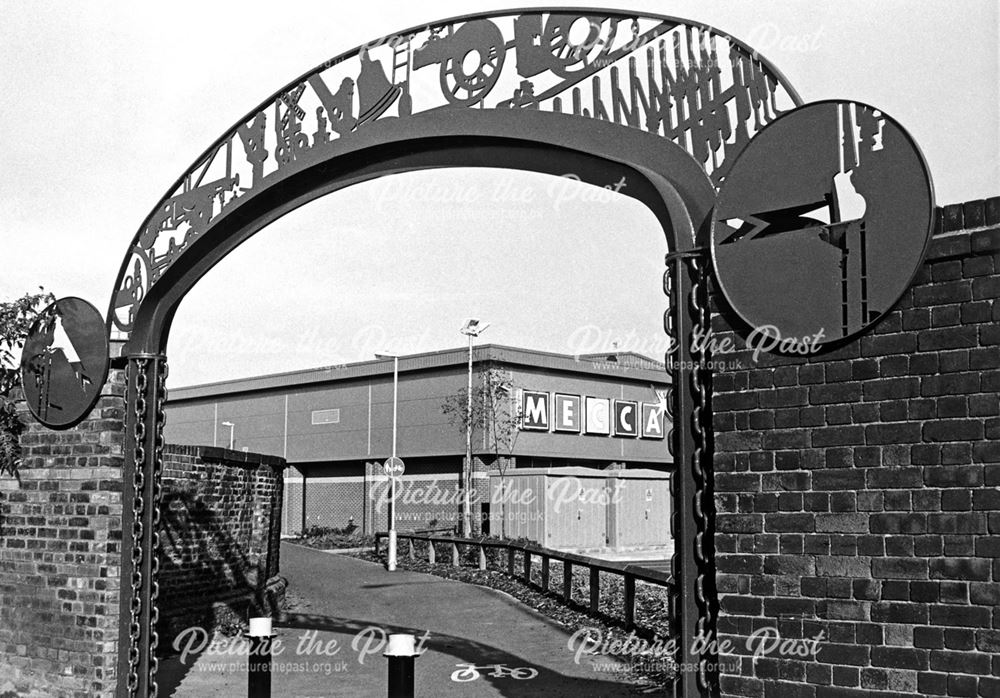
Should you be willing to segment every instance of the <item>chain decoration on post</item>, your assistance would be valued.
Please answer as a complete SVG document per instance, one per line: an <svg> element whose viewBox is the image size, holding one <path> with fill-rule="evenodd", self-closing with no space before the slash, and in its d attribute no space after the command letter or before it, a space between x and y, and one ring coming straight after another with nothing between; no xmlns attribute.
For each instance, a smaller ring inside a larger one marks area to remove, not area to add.
<svg viewBox="0 0 1000 698"><path fill-rule="evenodd" d="M132 450L130 460L132 471L132 496L131 565L128 633L127 666L123 668L127 695L133 698L156 698L158 691L156 679L158 664L156 653L158 638L156 627L159 614L157 609L160 535L160 506L163 497L162 482L164 440L166 367L164 356L149 354L129 355L126 370L131 425L129 435Z"/></svg>
<svg viewBox="0 0 1000 698"><path fill-rule="evenodd" d="M135 448L133 464L133 516L131 560L132 564L130 618L129 623L129 665L127 683L130 696L138 696L139 681L141 622L141 603L143 548L142 544L144 505L144 477L146 422L146 392L149 360L139 359L134 362L136 373L134 387L131 378L133 362L128 363L126 385L134 391L134 440Z"/></svg>
<svg viewBox="0 0 1000 698"><path fill-rule="evenodd" d="M667 268L663 276L663 289L668 301L668 306L663 315L663 323L668 342L664 362L672 376L672 382L676 381L676 371L670 368L671 360L675 353L678 340L674 316L677 306L675 299L675 274L679 271L680 260L671 254L665 259ZM678 618L681 612L679 563L676 544L671 555L672 584L668 587L668 607L671 620ZM677 667L682 663L681 649L683 640L678 622L672 622L669 629L674 649L673 661ZM669 489L672 501L678 501L678 470L676 466L669 480ZM675 536L680 529L680 513L675 505L671 511L671 530ZM677 449L674 445L675 431L673 419L667 437L669 453L673 457ZM675 396L670 395L671 402Z"/></svg>
<svg viewBox="0 0 1000 698"><path fill-rule="evenodd" d="M696 485L695 514L697 531L694 551L697 563L696 596L700 613L698 621L699 634L703 638L713 637L715 628L714 601L714 579L708 576L715 573L711 568L714 562L714 543L711 524L714 504L712 497L710 451L711 414L709 409L710 377L708 342L702 341L692 345L692 354L698 358L690 374L691 387L695 399L692 422L695 447L692 462ZM710 326L710 310L708 295L707 254L686 257L695 278L688 301L695 322L692 335L702 338L706 337ZM714 685L716 672L709 669L709 659L703 654L699 660L698 683L702 690L709 691Z"/></svg>
<svg viewBox="0 0 1000 698"><path fill-rule="evenodd" d="M161 360L157 374L156 408L155 413L155 446L152 477L153 481L153 497L149 504L152 509L152 545L150 550L152 570L151 578L150 613L149 682L149 698L156 698L158 694L158 686L156 680L158 661L156 654L159 639L156 628L159 618L159 610L157 603L159 592L158 576L160 561L159 557L160 543L160 508L163 496L162 483L165 413L164 405L165 399L165 384L168 370L166 362Z"/></svg>
<svg viewBox="0 0 1000 698"><path fill-rule="evenodd" d="M667 268L663 276L663 290L668 300L669 305L663 316L663 325L667 340L667 349L664 360L667 372L672 374L671 363L671 357L676 355L677 344L678 340L676 326L673 313L675 307L674 303L675 283L673 277L675 270L670 266L676 259L673 255L668 255L665 261ZM674 424L675 417L674 400L674 382L668 389L666 407L670 421L670 427L667 432L666 436L668 451L672 458L675 454L674 433L675 429Z"/></svg>
<svg viewBox="0 0 1000 698"><path fill-rule="evenodd" d="M710 322L710 306L708 300L708 261L706 249L697 249L667 254L663 286L671 307L664 313L664 328L671 346L665 361L671 372L675 406L684 394L692 397L685 410L676 406L670 439L677 442L672 453L676 457L674 475L670 482L671 493L678 505L671 514L674 536L687 530L689 536L674 548L671 566L674 579L670 599L672 618L679 619L684 610L684 592L693 592L698 615L693 630L695 636L707 641L715 632L715 607L713 517L714 506L711 477L711 429L709 352L706 342L693 340L707 335ZM698 689L704 695L714 695L718 672L711 667L712 657L702 653L698 656L696 675ZM688 661L682 642L692 642L695 638L682 638L681 623L675 620L671 637L676 641L678 665ZM693 571L683 569L683 551L693 532ZM687 476L693 477L693 493L678 480ZM685 437L689 427L693 448L680 446ZM692 282L685 296L684 274L689 271Z"/></svg>

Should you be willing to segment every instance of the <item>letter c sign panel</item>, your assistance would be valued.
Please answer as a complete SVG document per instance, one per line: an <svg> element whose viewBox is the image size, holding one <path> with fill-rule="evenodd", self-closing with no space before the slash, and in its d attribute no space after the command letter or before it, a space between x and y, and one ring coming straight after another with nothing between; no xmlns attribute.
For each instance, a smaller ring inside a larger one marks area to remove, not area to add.
<svg viewBox="0 0 1000 698"><path fill-rule="evenodd" d="M585 403L585 433L592 434L606 435L610 434L610 400L605 398L599 398L587 396Z"/></svg>
<svg viewBox="0 0 1000 698"><path fill-rule="evenodd" d="M614 435L621 437L630 437L634 438L638 436L638 404L632 401L614 400Z"/></svg>

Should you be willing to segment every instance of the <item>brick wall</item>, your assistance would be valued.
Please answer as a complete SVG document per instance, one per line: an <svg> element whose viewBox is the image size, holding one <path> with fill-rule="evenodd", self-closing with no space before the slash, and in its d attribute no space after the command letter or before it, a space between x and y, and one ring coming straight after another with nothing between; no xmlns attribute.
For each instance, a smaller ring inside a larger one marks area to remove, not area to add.
<svg viewBox="0 0 1000 698"><path fill-rule="evenodd" d="M1000 696L1000 541L1000 303L1000 198L943 208L928 261L898 305L868 334L833 352L810 358L764 357L754 365L748 351L713 358L741 365L715 374L714 395L717 582L720 602L719 639L734 643L722 662L736 664L720 676L723 696L811 697L898 695ZM753 658L746 647L747 637L764 626L776 627L785 638L809 638L824 632L816 659L772 655ZM717 334L732 336L723 313L712 320Z"/></svg>
<svg viewBox="0 0 1000 698"><path fill-rule="evenodd" d="M115 686L118 627L124 415L124 372L112 370L100 400L88 419L70 431L52 432L31 419L22 401L18 410L28 427L21 440L23 461L18 478L0 475L0 694L16 689L32 696L92 696L109 694Z"/></svg>
<svg viewBox="0 0 1000 698"><path fill-rule="evenodd" d="M214 447L168 445L164 452L164 498L161 507L161 555L160 570L161 640L166 647L176 632L192 625L213 627L247 618L249 609L272 611L280 604L286 583L278 576L284 459Z"/></svg>
<svg viewBox="0 0 1000 698"><path fill-rule="evenodd" d="M19 411L28 428L21 438L23 461L17 477L0 475L0 696L89 698L114 694L118 650L124 423L124 371L112 369L98 404L85 421L69 431L50 431L34 421L21 401ZM207 448L199 449L168 447L165 459L160 605L165 647L172 628L195 621L213 622L244 613L248 605L274 603L284 589L278 575L282 460Z"/></svg>

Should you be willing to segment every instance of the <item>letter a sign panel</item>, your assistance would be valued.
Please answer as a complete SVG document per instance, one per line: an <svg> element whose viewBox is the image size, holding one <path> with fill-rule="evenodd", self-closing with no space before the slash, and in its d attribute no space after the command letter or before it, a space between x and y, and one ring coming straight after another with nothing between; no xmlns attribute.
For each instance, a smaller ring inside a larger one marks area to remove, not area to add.
<svg viewBox="0 0 1000 698"><path fill-rule="evenodd" d="M641 434L642 438L653 439L664 439L664 417L663 410L659 405L651 403L642 403L642 423Z"/></svg>

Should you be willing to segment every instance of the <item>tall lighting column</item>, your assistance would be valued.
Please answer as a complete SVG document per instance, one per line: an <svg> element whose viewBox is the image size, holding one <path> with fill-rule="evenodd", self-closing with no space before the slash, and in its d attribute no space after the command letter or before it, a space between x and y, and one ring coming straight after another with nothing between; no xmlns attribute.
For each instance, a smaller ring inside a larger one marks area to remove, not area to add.
<svg viewBox="0 0 1000 698"><path fill-rule="evenodd" d="M467 395L466 430L466 455L463 476L462 518L461 535L466 536L472 534L470 497L472 482L472 451L471 447L472 427L472 377L473 355L473 339L487 329L490 323L484 323L476 318L470 318L459 332L468 336L468 372Z"/></svg>
<svg viewBox="0 0 1000 698"><path fill-rule="evenodd" d="M388 571L395 571L397 563L397 535L395 525L395 517L396 477L393 473L390 477L389 517L388 546L388 558L387 565ZM398 355L385 352L374 356L379 359L393 358L393 416L392 439L392 460L397 457L397 425L398 403L398 373L399 359Z"/></svg>

